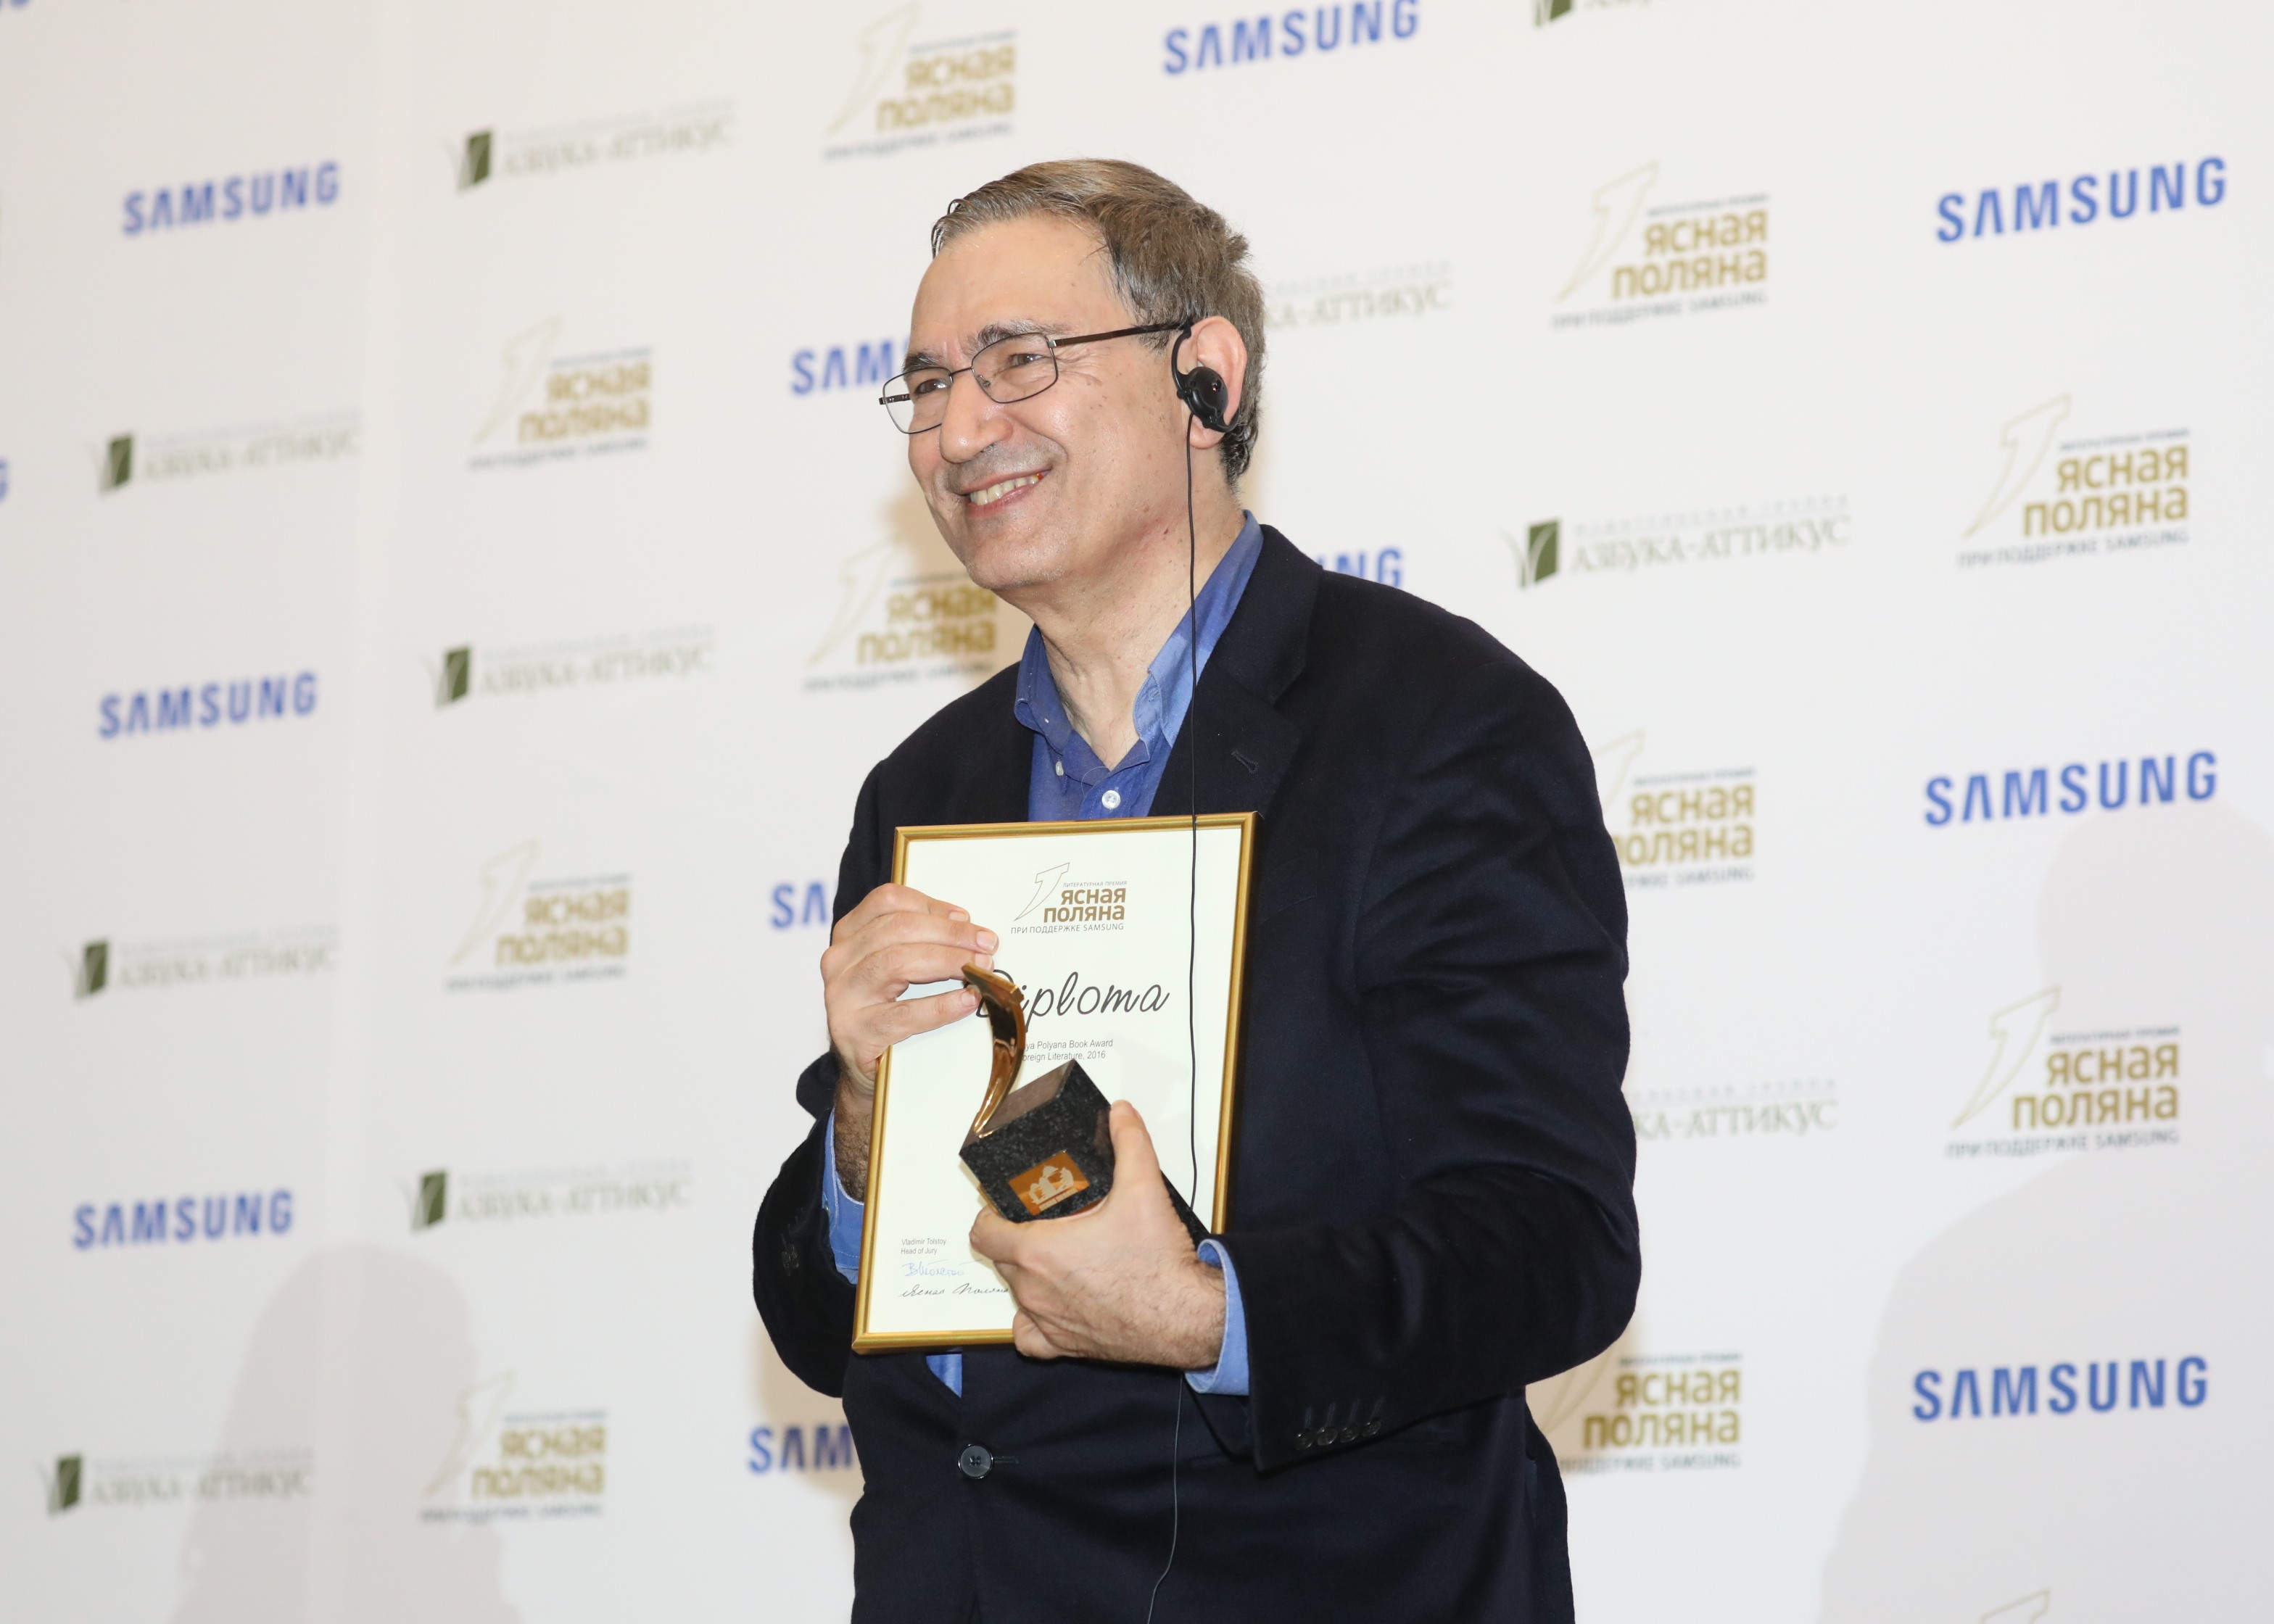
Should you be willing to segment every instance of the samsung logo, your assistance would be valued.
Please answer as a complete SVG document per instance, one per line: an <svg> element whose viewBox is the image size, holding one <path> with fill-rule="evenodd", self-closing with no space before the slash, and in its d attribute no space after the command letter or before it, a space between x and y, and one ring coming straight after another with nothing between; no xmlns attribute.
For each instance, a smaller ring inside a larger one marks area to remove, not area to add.
<svg viewBox="0 0 2274 1624"><path fill-rule="evenodd" d="M125 734L236 726L263 719L309 716L318 704L318 674L305 670L295 675L267 676L124 694L106 694L100 702L98 736L105 740Z"/></svg>
<svg viewBox="0 0 2274 1624"><path fill-rule="evenodd" d="M1418 0L1351 0L1348 4L1291 9L1283 12L1169 30L1163 38L1163 71L1171 76L1213 68L1336 51L1346 43L1352 47L1412 37L1418 29Z"/></svg>
<svg viewBox="0 0 2274 1624"><path fill-rule="evenodd" d="M1385 547L1370 553L1365 551L1314 555L1316 562L1325 570L1392 586L1402 586L1404 559L1402 548Z"/></svg>
<svg viewBox="0 0 2274 1624"><path fill-rule="evenodd" d="M2070 763L2054 770L2045 766L1963 775L1939 775L1926 781L1924 821L1931 828L1965 823L2049 816L2053 811L2074 816L2093 808L2112 811L2132 805L2172 804L2182 792L2188 801L2213 799L2218 788L2216 753L2200 750L2187 756L2142 756L2135 763L2128 759L2105 760L2094 764Z"/></svg>
<svg viewBox="0 0 2274 1624"><path fill-rule="evenodd" d="M823 881L814 880L803 883L802 898L799 885L794 882L776 883L770 892L771 909L767 920L771 927L779 931L809 926L828 927L832 923L829 891Z"/></svg>
<svg viewBox="0 0 2274 1624"><path fill-rule="evenodd" d="M1939 198L1937 240L1950 244L1966 237L2053 229L2066 222L2074 226L2089 225L2103 216L2124 220L2140 212L2142 198L2142 170L2136 167L2107 172L2105 192L2099 173L2079 175L2068 182L2065 197L2059 179L2016 184L2009 195L1999 188L1982 189L1972 196L1954 192ZM2211 155L2191 166L2185 161L2148 168L2145 199L2149 214L2178 211L2192 199L2199 207L2218 207L2227 194L2226 165L2222 158Z"/></svg>
<svg viewBox="0 0 2274 1624"><path fill-rule="evenodd" d="M809 1428L796 1425L786 1425L778 1434L773 1427L761 1425L749 1431L746 1470L755 1475L794 1471L803 1472L855 1469L858 1462L849 1426L844 1424L815 1423ZM809 1431L811 1441L809 1461L807 1442Z"/></svg>
<svg viewBox="0 0 2274 1624"><path fill-rule="evenodd" d="M124 197L122 232L131 237L151 231L243 219L331 205L340 195L340 166L332 161L312 166L274 170L130 192Z"/></svg>
<svg viewBox="0 0 2274 1624"><path fill-rule="evenodd" d="M289 1188L271 1191L140 1201L80 1204L73 1211L72 1245L77 1250L154 1244L184 1244L200 1240L214 1241L234 1237L282 1236L293 1223L293 1197Z"/></svg>
<svg viewBox="0 0 2274 1624"><path fill-rule="evenodd" d="M2044 1370L2043 1413L2055 1416L2127 1410L2201 1407L2209 1396L2208 1360L2201 1356L2129 1360L2085 1361L2053 1363ZM2040 1415L2039 1366L2025 1365L1990 1369L1962 1368L1951 1372L1946 1389L1944 1372L1920 1370L1914 1377L1911 1414L1919 1423Z"/></svg>
<svg viewBox="0 0 2274 1624"><path fill-rule="evenodd" d="M792 355L790 392L796 395L859 387L881 387L897 372L899 365L893 341L885 338L876 342L798 350Z"/></svg>

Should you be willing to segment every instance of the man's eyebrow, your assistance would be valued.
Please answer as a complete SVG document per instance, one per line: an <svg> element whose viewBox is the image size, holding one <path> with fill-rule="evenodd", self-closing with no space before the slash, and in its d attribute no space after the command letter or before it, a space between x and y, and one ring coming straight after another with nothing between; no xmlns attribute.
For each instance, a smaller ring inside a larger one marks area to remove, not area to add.
<svg viewBox="0 0 2274 1624"><path fill-rule="evenodd" d="M1012 320L990 323L972 335L967 348L968 353L974 353L1001 339L1023 335L1038 333L1058 337L1071 330L1071 324L1060 321ZM911 349L904 357L904 370L911 371L924 368L949 369L945 361L925 350Z"/></svg>
<svg viewBox="0 0 2274 1624"><path fill-rule="evenodd" d="M1041 334L1055 336L1062 335L1070 330L1070 324L1059 322L1021 320L990 323L972 335L973 352L1003 338L1028 334Z"/></svg>

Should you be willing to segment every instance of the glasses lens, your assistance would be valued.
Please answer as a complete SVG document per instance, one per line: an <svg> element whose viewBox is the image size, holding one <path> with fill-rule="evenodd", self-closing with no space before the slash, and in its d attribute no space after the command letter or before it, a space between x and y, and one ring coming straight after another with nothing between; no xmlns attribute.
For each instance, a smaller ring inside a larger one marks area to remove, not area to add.
<svg viewBox="0 0 2274 1624"><path fill-rule="evenodd" d="M907 434L935 427L944 417L952 376L945 369L924 369L893 378L885 387L881 399L896 427Z"/></svg>
<svg viewBox="0 0 2274 1624"><path fill-rule="evenodd" d="M1050 344L1043 335L1028 334L1001 339L984 348L974 358L973 372L990 399L999 404L1027 399L1050 387L1058 379L1058 365Z"/></svg>

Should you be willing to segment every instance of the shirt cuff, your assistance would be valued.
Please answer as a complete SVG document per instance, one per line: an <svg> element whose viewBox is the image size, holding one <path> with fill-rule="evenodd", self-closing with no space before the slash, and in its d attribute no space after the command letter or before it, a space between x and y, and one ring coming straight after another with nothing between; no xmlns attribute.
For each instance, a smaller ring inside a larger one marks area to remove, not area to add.
<svg viewBox="0 0 2274 1624"><path fill-rule="evenodd" d="M1225 1313L1224 1333L1217 1362L1212 1369L1203 1372L1187 1372L1185 1379L1195 1393L1246 1397L1249 1391L1247 1335L1236 1268L1218 1241L1211 1237L1200 1243L1198 1251L1201 1262L1222 1272L1225 1295Z"/></svg>
<svg viewBox="0 0 2274 1624"><path fill-rule="evenodd" d="M863 1203L846 1193L839 1178L834 1149L834 1114L832 1110L825 1126L825 1162L822 1199L828 1227L832 1259L839 1273L849 1282L856 1285L866 1210ZM1243 1349L1241 1369L1244 1382L1245 1360Z"/></svg>

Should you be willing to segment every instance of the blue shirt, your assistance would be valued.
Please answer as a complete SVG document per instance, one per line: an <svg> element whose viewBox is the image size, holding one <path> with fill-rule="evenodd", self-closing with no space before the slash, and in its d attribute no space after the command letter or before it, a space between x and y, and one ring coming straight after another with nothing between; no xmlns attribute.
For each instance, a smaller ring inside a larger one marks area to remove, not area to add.
<svg viewBox="0 0 2274 1624"><path fill-rule="evenodd" d="M1034 733L1028 816L1033 822L1142 816L1148 812L1180 726L1192 704L1195 664L1202 670L1236 609L1261 550L1261 526L1246 513L1242 530L1148 669L1132 710L1138 739L1119 763L1109 768L1071 724L1059 697L1039 631L1031 631L1022 658L1014 704L1016 718ZM1218 1361L1212 1370L1186 1373L1196 1392L1245 1395L1248 1390L1246 1333L1236 1271L1218 1242L1202 1241L1200 1258L1224 1274L1226 1318ZM836 1174L833 1118L825 1134L824 1199L835 1266L848 1282L856 1281L865 1207L845 1192ZM927 1356L933 1374L960 1395L963 1356L953 1351Z"/></svg>

